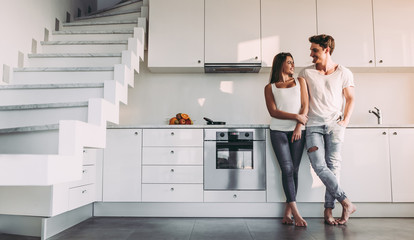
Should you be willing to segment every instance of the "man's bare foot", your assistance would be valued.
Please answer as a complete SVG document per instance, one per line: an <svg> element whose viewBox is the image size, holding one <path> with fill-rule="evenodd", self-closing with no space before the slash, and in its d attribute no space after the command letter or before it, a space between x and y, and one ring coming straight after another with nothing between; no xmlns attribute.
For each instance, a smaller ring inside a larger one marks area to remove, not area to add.
<svg viewBox="0 0 414 240"><path fill-rule="evenodd" d="M286 204L285 209L284 216L282 220L282 224L293 225L294 223L292 219L292 210L290 206L288 205L290 204Z"/></svg>
<svg viewBox="0 0 414 240"><path fill-rule="evenodd" d="M355 212L357 209L355 205L348 199L345 199L345 200L341 202L342 208L343 206L342 214L341 218L336 220L337 223L341 225L345 224L348 220L351 214Z"/></svg>
<svg viewBox="0 0 414 240"><path fill-rule="evenodd" d="M332 208L325 208L324 213L324 220L326 224L331 225L336 225L338 224L334 217L333 218L332 212Z"/></svg>
<svg viewBox="0 0 414 240"><path fill-rule="evenodd" d="M295 222L295 226L300 227L307 227L307 222L301 217L294 217Z"/></svg>

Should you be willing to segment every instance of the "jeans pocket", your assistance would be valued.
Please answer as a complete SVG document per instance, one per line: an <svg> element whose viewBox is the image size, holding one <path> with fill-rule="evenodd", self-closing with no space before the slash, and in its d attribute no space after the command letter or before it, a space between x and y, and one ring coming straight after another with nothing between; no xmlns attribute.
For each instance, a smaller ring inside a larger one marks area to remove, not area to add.
<svg viewBox="0 0 414 240"><path fill-rule="evenodd" d="M344 142L345 132L346 127L343 126L338 124L339 123L335 123L335 125L332 130L332 141L337 143L340 142Z"/></svg>

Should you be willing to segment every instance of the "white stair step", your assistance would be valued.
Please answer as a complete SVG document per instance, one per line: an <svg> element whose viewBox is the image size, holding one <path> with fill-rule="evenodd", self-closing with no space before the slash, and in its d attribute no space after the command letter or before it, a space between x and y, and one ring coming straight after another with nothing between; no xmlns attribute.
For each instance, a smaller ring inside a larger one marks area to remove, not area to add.
<svg viewBox="0 0 414 240"><path fill-rule="evenodd" d="M129 41L120 40L116 41L53 41L41 42L42 49L41 52L44 53L107 53L122 52L123 50L127 50L128 42Z"/></svg>
<svg viewBox="0 0 414 240"><path fill-rule="evenodd" d="M68 54L29 54L27 61L25 64L26 67L112 67L116 64L120 64L122 60L121 53L103 53L105 54L98 53L76 54Z"/></svg>
<svg viewBox="0 0 414 240"><path fill-rule="evenodd" d="M77 120L85 122L89 121L88 120L88 102L73 102L71 103L61 103L39 104L18 105L8 106L0 106L0 119L3 119L0 123L0 128L12 128L29 126L34 125L42 125L57 124L61 120Z"/></svg>
<svg viewBox="0 0 414 240"><path fill-rule="evenodd" d="M0 142L3 144L0 144L0 153L5 154L58 154L59 132L59 124L53 124L49 125L42 125L13 128L0 129Z"/></svg>
<svg viewBox="0 0 414 240"><path fill-rule="evenodd" d="M133 30L83 30L85 31L79 30L68 30L64 31L54 31L49 40L58 41L81 41L79 40L92 41L103 40L107 41L122 40L126 40L129 38L133 37Z"/></svg>
<svg viewBox="0 0 414 240"><path fill-rule="evenodd" d="M124 20L122 21L114 21L92 22L88 21L78 22L64 23L63 22L61 31L74 30L132 30L133 28L138 26L138 20Z"/></svg>
<svg viewBox="0 0 414 240"><path fill-rule="evenodd" d="M133 20L137 19L142 16L140 10L126 10L126 11L111 13L103 12L105 13L100 13L88 16L81 17L75 18L75 22L100 22L104 21L123 20Z"/></svg>
<svg viewBox="0 0 414 240"><path fill-rule="evenodd" d="M3 99L0 103L1 106L13 105L36 104L67 102L72 102L87 101L91 98L104 98L104 83L84 83L82 84L32 84L8 85L0 86L0 99Z"/></svg>
<svg viewBox="0 0 414 240"><path fill-rule="evenodd" d="M52 83L101 83L107 80L114 80L114 67L110 67L102 68L98 67L92 68L86 68L18 68L14 69L13 73L13 77L11 81L14 84L29 84Z"/></svg>
<svg viewBox="0 0 414 240"><path fill-rule="evenodd" d="M121 3L118 4L112 7L106 8L95 12L92 14L107 13L114 13L123 12L129 10L140 10L143 5L143 1L141 0L137 0L139 1L129 1Z"/></svg>

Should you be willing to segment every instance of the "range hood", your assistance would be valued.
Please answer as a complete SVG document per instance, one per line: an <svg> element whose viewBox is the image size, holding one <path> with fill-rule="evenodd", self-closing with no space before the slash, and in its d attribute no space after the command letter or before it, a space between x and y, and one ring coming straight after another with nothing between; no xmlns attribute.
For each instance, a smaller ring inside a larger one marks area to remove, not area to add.
<svg viewBox="0 0 414 240"><path fill-rule="evenodd" d="M261 67L261 63L205 63L204 67L205 73L257 73L259 72Z"/></svg>

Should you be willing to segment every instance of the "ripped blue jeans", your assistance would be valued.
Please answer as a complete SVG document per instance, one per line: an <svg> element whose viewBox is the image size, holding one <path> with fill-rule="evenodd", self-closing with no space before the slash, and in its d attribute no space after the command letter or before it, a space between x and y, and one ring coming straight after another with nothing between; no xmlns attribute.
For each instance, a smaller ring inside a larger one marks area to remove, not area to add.
<svg viewBox="0 0 414 240"><path fill-rule="evenodd" d="M344 140L345 127L341 126L335 122L330 124L319 126L307 126L306 137L307 153L311 163L312 167L325 186L326 187L324 208L335 208L335 199L341 202L346 198L345 192L341 188L339 184L341 161L341 157L340 153L342 144Z"/></svg>

